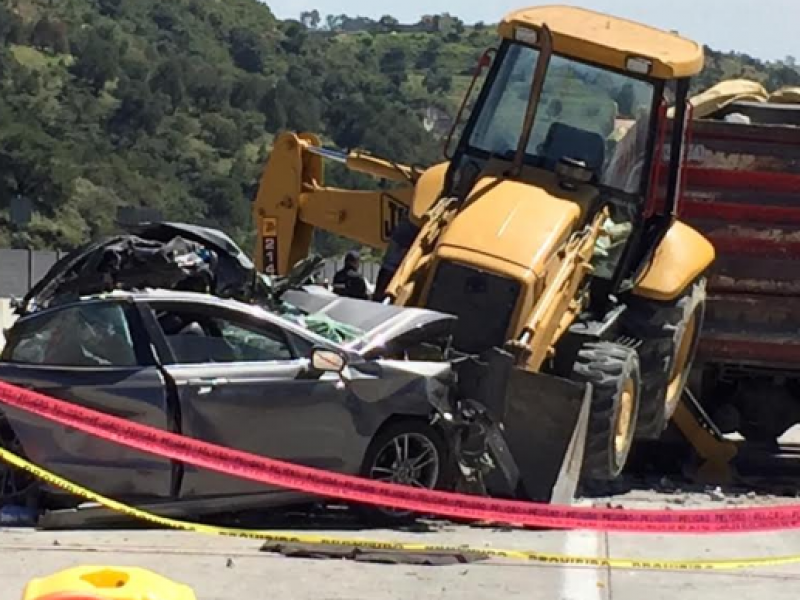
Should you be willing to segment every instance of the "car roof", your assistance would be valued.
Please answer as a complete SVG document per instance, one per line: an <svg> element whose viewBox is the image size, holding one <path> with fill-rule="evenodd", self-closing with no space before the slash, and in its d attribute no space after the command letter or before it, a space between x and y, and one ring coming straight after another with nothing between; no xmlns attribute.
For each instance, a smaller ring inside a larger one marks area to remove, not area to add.
<svg viewBox="0 0 800 600"><path fill-rule="evenodd" d="M193 304L202 304L208 306L230 309L275 324L309 340L324 346L341 348L341 346L278 314L269 311L261 306L248 304L232 299L227 299L203 293L160 289L146 289L138 291L126 291L120 290L83 297L75 301L62 304L28 314L20 318L16 323L21 323L46 314L72 307L102 302L169 302Z"/></svg>

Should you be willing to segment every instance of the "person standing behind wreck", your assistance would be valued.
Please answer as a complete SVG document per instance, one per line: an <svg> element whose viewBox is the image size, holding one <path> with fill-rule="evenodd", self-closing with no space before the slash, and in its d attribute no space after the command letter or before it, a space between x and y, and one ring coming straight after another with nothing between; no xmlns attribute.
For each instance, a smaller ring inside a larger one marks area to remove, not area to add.
<svg viewBox="0 0 800 600"><path fill-rule="evenodd" d="M338 295L345 297L367 300L369 299L367 284L365 279L359 271L360 261L360 255L355 251L351 251L346 254L343 268L336 273L333 280L333 291Z"/></svg>

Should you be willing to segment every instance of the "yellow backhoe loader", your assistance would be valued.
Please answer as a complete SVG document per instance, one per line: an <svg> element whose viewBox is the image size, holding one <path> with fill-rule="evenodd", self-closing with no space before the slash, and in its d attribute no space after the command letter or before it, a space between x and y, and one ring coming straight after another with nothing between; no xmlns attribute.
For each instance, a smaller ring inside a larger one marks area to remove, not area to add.
<svg viewBox="0 0 800 600"><path fill-rule="evenodd" d="M386 302L438 310L459 316L453 347L484 365L505 364L505 377L469 376L471 393L491 407L504 425L508 445L522 475L521 492L530 498L555 501L566 473L579 465L583 479L612 480L624 469L633 440L658 438L678 405L695 352L704 312L706 271L715 259L713 245L675 217L692 106L686 101L691 79L704 66L702 46L679 36L633 22L577 8L545 6L510 13L499 25L500 43L481 58L483 82L473 106L448 146L447 161L422 171L357 152L344 153L323 148L315 135L286 133L276 140L253 208L258 227L257 266L268 274L283 275L309 253L314 229L322 229L387 252L381 287ZM342 161L351 169L399 184L383 191L353 191L324 187L324 160Z"/></svg>

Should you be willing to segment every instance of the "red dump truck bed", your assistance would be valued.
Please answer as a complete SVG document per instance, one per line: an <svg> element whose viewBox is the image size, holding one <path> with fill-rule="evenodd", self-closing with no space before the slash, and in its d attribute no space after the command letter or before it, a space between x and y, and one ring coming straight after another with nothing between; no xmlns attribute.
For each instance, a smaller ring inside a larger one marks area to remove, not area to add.
<svg viewBox="0 0 800 600"><path fill-rule="evenodd" d="M781 124L731 123L720 120L697 121L694 125L680 212L682 219L705 234L717 248L717 258L709 282L709 298L705 326L698 357L700 362L795 371L800 372L800 127L783 123L795 121L800 125L800 109L794 107L743 105L726 111L743 113L754 118Z"/></svg>

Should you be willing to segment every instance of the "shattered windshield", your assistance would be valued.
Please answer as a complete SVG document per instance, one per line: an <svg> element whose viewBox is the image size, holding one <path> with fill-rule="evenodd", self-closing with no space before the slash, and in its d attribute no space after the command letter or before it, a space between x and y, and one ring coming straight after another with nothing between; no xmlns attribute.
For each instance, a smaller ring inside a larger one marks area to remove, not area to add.
<svg viewBox="0 0 800 600"><path fill-rule="evenodd" d="M638 193L641 188L655 87L651 83L558 56L553 56L546 75L539 107L527 150L527 162L553 171L560 158L566 157L584 161L603 185L628 193ZM512 45L504 57L469 139L470 149L509 159L514 155L520 138L539 51L528 46Z"/></svg>

